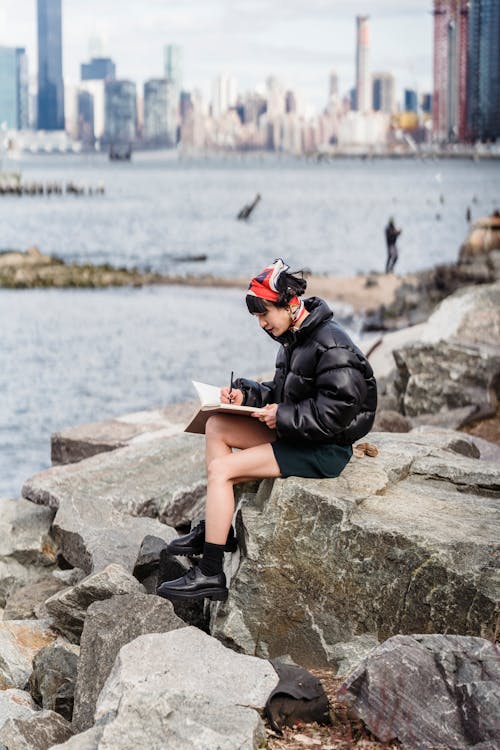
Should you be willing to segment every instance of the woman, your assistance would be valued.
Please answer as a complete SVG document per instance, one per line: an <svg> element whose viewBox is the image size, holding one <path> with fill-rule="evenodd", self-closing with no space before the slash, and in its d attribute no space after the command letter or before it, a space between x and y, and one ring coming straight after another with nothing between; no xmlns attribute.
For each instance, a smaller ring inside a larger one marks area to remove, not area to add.
<svg viewBox="0 0 500 750"><path fill-rule="evenodd" d="M181 578L163 583L156 592L167 599L193 599L205 597L218 600L226 600L228 593L223 567L224 551L234 551L236 544L231 524L234 511L234 484L254 479L296 476L305 477L338 477L352 456L352 443L370 431L374 419L377 399L376 384L371 367L363 355L333 318L333 314L325 302L318 298L300 299L306 288L306 281L289 272L289 267L280 258L251 281L246 299L247 307L267 333L281 345L277 358L274 380L263 383L242 379L237 380L233 389L221 389L221 402L263 407L266 411L250 415L255 418L228 415L211 416L206 425L206 450L207 486L206 520L168 546L170 554L204 554L200 562Z"/></svg>

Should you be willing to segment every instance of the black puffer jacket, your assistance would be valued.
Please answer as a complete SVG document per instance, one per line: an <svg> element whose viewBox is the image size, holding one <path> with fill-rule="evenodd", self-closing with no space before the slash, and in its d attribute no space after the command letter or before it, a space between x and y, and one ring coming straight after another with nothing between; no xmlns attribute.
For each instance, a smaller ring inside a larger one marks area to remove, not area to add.
<svg viewBox="0 0 500 750"><path fill-rule="evenodd" d="M287 440L344 445L350 445L370 431L374 420L377 401L377 390L372 368L360 350L355 346L341 326L334 321L332 312L323 300L313 297L304 301L309 314L296 332L288 332L277 339L282 345L277 356L276 371L273 381L261 383L245 379L235 380L235 387L244 391L244 405L259 407L272 403L278 403L277 420L277 437Z"/></svg>

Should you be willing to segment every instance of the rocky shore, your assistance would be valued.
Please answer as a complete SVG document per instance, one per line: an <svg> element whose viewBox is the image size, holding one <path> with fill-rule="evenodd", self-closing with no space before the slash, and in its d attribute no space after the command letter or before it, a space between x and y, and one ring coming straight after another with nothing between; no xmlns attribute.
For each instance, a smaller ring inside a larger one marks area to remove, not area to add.
<svg viewBox="0 0 500 750"><path fill-rule="evenodd" d="M463 286L442 300L421 324L385 335L371 356L380 387L380 406L374 431L365 439L378 450L358 450L341 477L332 480L284 479L239 485L234 521L239 549L224 560L230 595L226 603L172 604L153 595L158 582L181 575L195 561L166 555L167 543L201 517L206 491L202 438L182 432L194 405L185 404L67 429L52 436L52 467L26 480L21 499L0 499L0 746L9 750L137 750L203 750L249 748L375 748L499 750L498 708L500 695L500 440L490 442L474 432L476 425L496 420L500 383L500 281ZM496 268L487 250L465 266Z"/></svg>

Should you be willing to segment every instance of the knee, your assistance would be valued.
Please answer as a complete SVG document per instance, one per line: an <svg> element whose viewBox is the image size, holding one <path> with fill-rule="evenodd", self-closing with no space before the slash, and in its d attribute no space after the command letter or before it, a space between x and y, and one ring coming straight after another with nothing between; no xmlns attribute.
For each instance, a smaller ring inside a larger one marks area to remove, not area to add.
<svg viewBox="0 0 500 750"><path fill-rule="evenodd" d="M205 429L205 433L206 437L213 437L222 438L224 431L224 420L223 416L219 415L213 415L207 420Z"/></svg>
<svg viewBox="0 0 500 750"><path fill-rule="evenodd" d="M219 457L211 460L207 468L207 478L208 482L219 481L226 481L231 478L228 468L228 463L225 457Z"/></svg>

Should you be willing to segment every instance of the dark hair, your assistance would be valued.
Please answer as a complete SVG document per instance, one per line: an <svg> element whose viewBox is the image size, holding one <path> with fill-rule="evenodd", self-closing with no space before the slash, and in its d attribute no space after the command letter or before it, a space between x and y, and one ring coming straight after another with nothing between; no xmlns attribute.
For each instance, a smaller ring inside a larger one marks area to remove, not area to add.
<svg viewBox="0 0 500 750"><path fill-rule="evenodd" d="M276 285L280 296L275 302L265 300L250 294L246 295L246 302L248 310L251 314L262 313L267 311L266 303L273 305L279 308L285 308L294 296L298 297L304 294L307 286L307 281L301 276L295 274L303 272L287 273L284 272L279 275Z"/></svg>

